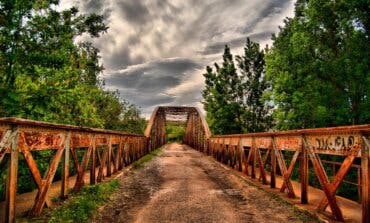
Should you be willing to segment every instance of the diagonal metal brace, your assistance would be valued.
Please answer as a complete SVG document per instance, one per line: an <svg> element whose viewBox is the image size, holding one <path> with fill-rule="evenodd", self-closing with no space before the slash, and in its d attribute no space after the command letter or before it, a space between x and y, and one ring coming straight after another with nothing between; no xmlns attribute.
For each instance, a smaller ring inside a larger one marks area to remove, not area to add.
<svg viewBox="0 0 370 223"><path fill-rule="evenodd" d="M18 128L14 129L10 129L6 130L3 136L0 141L0 164L5 155L6 151L10 146L13 140L14 140L18 133Z"/></svg>

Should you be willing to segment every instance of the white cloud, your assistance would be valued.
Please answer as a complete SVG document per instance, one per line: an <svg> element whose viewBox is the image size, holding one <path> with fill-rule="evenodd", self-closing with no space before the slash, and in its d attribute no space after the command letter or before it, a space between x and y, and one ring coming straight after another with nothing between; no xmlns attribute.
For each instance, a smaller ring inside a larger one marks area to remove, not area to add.
<svg viewBox="0 0 370 223"><path fill-rule="evenodd" d="M92 41L101 51L102 61L106 69L103 76L109 89L118 89L125 98L143 109L143 113L147 116L156 103L164 105L192 105L202 108L200 92L204 85L204 80L202 74L206 65L210 65L215 61L219 61L225 44L231 45L233 54L241 54L245 38L250 35L254 41L259 41L262 47L267 43L271 44L270 33L276 32L285 17L293 15L294 4L293 0L151 0L87 0L83 1L71 0L61 0L62 8L67 8L75 4L84 12L94 12L104 14L107 18L109 28L108 33L97 39L91 39L84 37L79 39Z"/></svg>

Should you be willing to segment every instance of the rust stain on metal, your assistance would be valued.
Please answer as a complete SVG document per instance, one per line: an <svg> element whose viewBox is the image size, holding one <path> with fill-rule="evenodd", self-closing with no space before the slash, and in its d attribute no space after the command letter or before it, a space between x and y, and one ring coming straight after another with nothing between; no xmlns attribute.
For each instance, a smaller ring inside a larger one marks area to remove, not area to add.
<svg viewBox="0 0 370 223"><path fill-rule="evenodd" d="M275 142L278 149L285 150L299 150L302 146L302 141L300 136L280 136L275 138Z"/></svg>
<svg viewBox="0 0 370 223"><path fill-rule="evenodd" d="M230 145L234 145L234 146L238 145L238 144L240 140L239 138L233 138L231 139L230 140Z"/></svg>
<svg viewBox="0 0 370 223"><path fill-rule="evenodd" d="M56 149L61 146L64 141L65 137L63 131L62 133L58 133L40 132L30 131L27 131L23 132L25 144L32 150L54 149Z"/></svg>
<svg viewBox="0 0 370 223"><path fill-rule="evenodd" d="M108 144L108 140L109 136L101 137L97 136L95 140L96 140L96 145L106 145Z"/></svg>
<svg viewBox="0 0 370 223"><path fill-rule="evenodd" d="M272 141L271 137L256 137L255 140L255 145L259 148L270 148L268 149L272 148Z"/></svg>
<svg viewBox="0 0 370 223"><path fill-rule="evenodd" d="M76 132L78 133L73 132L71 138L71 143L70 141L71 147L88 147L90 144L89 134L85 133Z"/></svg>
<svg viewBox="0 0 370 223"><path fill-rule="evenodd" d="M249 147L253 146L252 145L252 138L250 137L246 138L248 137L243 137L242 136L241 141L242 146Z"/></svg>

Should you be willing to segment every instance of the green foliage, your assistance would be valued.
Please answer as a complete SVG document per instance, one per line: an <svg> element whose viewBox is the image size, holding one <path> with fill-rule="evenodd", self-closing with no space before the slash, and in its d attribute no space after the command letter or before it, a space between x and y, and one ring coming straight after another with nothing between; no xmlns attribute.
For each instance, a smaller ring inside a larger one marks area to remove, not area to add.
<svg viewBox="0 0 370 223"><path fill-rule="evenodd" d="M99 110L98 115L102 118L104 123L104 127L108 129L115 130L123 131L133 133L142 134L145 130L147 123L145 119L140 116L140 110L135 106L120 98L118 91L113 92L104 92L100 95L101 97L97 98Z"/></svg>
<svg viewBox="0 0 370 223"><path fill-rule="evenodd" d="M269 107L263 98L263 94L268 87L267 83L264 76L264 51L260 49L259 44L252 42L248 37L244 51L244 56L237 56L238 66L240 70L240 74L238 74L237 69L234 63L233 56L230 52L230 48L226 45L223 57L223 63L221 67L215 62L215 70L208 66L204 75L206 86L202 93L204 99L203 103L204 107L207 112L207 121L213 134L229 134L245 132L255 132L268 130L270 126Z"/></svg>
<svg viewBox="0 0 370 223"><path fill-rule="evenodd" d="M241 89L243 101L242 100L243 114L242 118L243 122L243 132L261 132L270 129L272 120L270 115L271 107L264 99L263 95L269 87L264 74L265 72L265 59L264 61L265 54L264 50L260 50L259 44L254 42L247 38L246 45L244 49L244 56L236 56L241 75Z"/></svg>
<svg viewBox="0 0 370 223"><path fill-rule="evenodd" d="M5 96L0 99L0 116L12 116L47 121L98 127L103 127L104 122L97 116L96 107L94 101L95 96L101 92L98 75L103 69L98 63L98 51L88 43L75 44L73 39L84 34L89 34L93 37L97 37L107 30L102 16L94 15L79 15L77 9L73 8L62 11L55 10L58 1L6 1L0 1L1 14L0 33L0 61L4 61L0 66L0 92Z"/></svg>
<svg viewBox="0 0 370 223"><path fill-rule="evenodd" d="M92 186L86 186L82 188L81 192L74 194L62 205L56 208L52 211L51 216L49 220L50 223L55 222L87 222L98 208L100 206L106 202L114 191L119 185L119 180L112 180L112 181Z"/></svg>
<svg viewBox="0 0 370 223"><path fill-rule="evenodd" d="M370 102L369 98L370 88L370 64L369 17L363 16L369 12L369 5L362 1L325 1L321 0L305 1L297 1L295 17L290 19L286 19L277 36L273 36L273 46L266 58L267 76L272 85L271 97L277 108L274 114L277 129L288 129L343 125L367 123L370 121Z"/></svg>
<svg viewBox="0 0 370 223"><path fill-rule="evenodd" d="M221 68L217 63L214 64L215 70L208 66L206 68L206 73L204 74L206 86L202 93L204 100L204 108L207 112L207 121L213 134L240 133L242 130L241 120L242 110L240 102L240 94L235 90L240 88L240 79L237 74L235 65L233 61L233 57L228 46L225 46L223 57L223 63Z"/></svg>
<svg viewBox="0 0 370 223"><path fill-rule="evenodd" d="M182 143L185 133L186 129L185 125L174 122L171 122L167 121L166 124L166 136L167 142L177 142Z"/></svg>

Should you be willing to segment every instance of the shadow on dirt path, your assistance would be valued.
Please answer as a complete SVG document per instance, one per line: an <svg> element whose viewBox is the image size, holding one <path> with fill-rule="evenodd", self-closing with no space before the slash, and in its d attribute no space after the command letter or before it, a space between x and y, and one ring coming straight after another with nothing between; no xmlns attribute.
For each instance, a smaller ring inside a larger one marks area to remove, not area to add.
<svg viewBox="0 0 370 223"><path fill-rule="evenodd" d="M308 214L297 211L292 205L280 201L267 193L249 185L212 159L184 145L173 143L165 146L162 152L142 169L131 171L120 178L121 184L119 190L115 193L110 202L100 209L92 222L222 222L319 222L316 218Z"/></svg>

